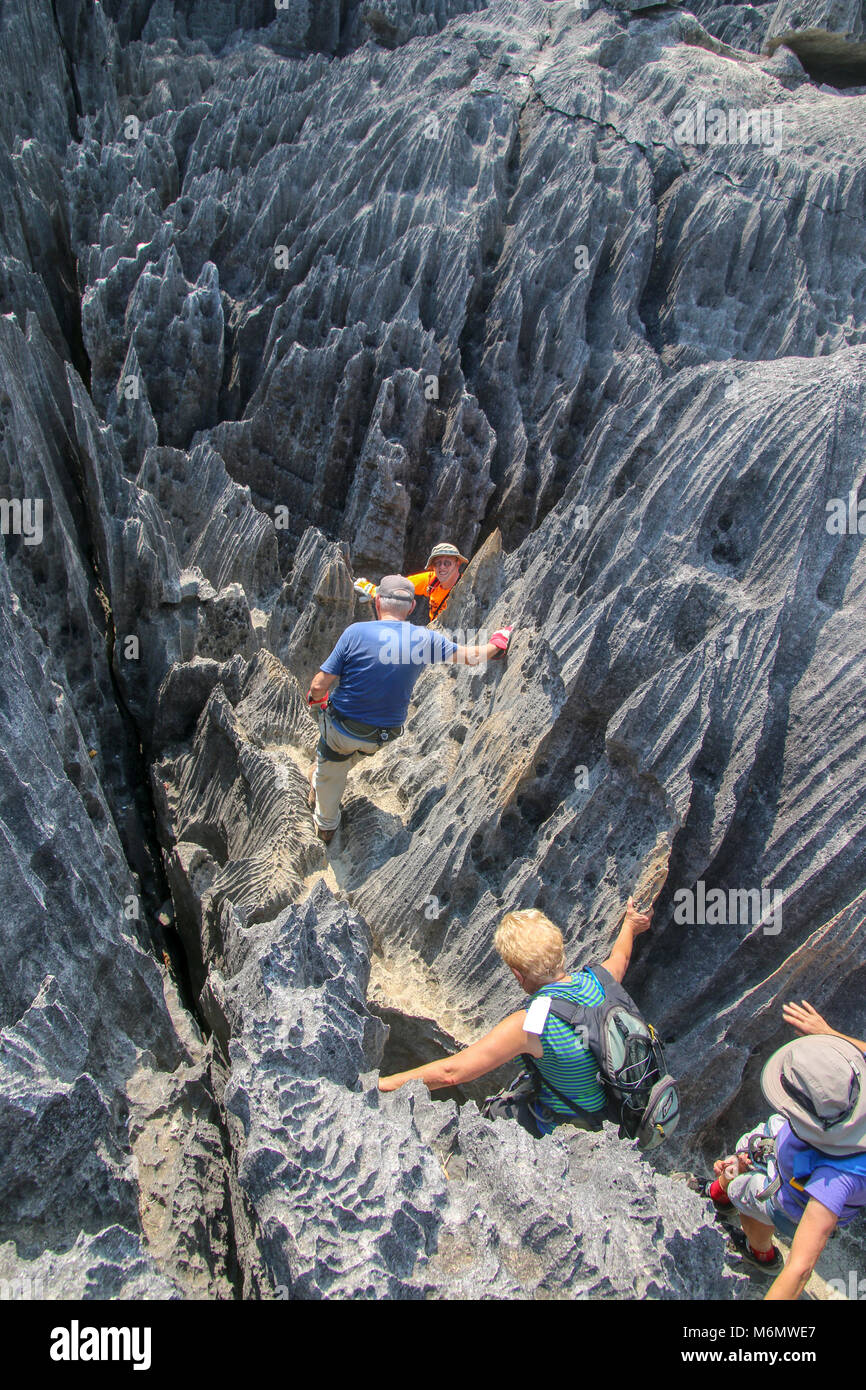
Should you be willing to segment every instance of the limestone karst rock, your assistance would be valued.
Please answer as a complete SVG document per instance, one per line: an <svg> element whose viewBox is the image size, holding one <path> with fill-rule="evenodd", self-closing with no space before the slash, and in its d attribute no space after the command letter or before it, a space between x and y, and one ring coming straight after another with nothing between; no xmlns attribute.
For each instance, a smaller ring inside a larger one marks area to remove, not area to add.
<svg viewBox="0 0 866 1390"><path fill-rule="evenodd" d="M433 1102L420 1082L392 1099L381 1096L368 1069L379 1061L383 1029L364 1007L370 935L361 920L319 885L301 909L292 907L246 934L241 963L224 993L232 1043L224 1097L237 1164L236 1184L257 1220L249 1275L269 1288L287 1286L291 1296L484 1297L568 1296L683 1297L699 1286L708 1298L732 1294L718 1262L719 1232L693 1226L703 1218L701 1203L663 1177L649 1180L636 1155L622 1156L615 1135L581 1136L578 1144L546 1139L539 1156L535 1142L514 1124L482 1120L475 1107ZM657 1246L638 1241L635 1228L648 1213L661 1212L665 1237ZM519 1174L528 1163L538 1181L526 1186ZM582 1232L576 1253L573 1231ZM321 1136L332 1135L324 1153Z"/></svg>
<svg viewBox="0 0 866 1390"><path fill-rule="evenodd" d="M3 823L0 997L0 1278L42 1280L56 1297L743 1297L704 1206L667 1172L711 1157L761 1114L760 1062L786 1038L779 1003L792 993L862 1036L866 848L863 459L866 382L866 74L858 81L862 4L660 5L534 0L226 0L15 1L0 7L0 435ZM628 984L662 1033L684 1102L682 1129L651 1166L614 1138L561 1133L542 1142L418 1087L380 1096L375 1072L435 1039L468 1042L521 1002L490 941L505 907L539 905L563 926L575 962L607 949L627 895L653 885L656 924L637 950ZM303 700L308 682L346 623L366 614L351 581L421 568L431 544L447 537L473 557L446 615L466 639L514 623L509 662L422 672L403 738L351 772L343 825L326 856L308 812L306 773L317 735ZM747 902L748 915L689 924L680 908L703 886ZM863 1258L854 1236L834 1243L825 1271Z"/></svg>

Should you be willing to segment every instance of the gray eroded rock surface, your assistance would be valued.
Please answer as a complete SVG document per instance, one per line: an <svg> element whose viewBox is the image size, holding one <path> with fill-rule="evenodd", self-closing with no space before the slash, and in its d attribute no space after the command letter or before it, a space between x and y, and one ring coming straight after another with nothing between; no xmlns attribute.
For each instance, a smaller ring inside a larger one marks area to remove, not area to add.
<svg viewBox="0 0 866 1390"><path fill-rule="evenodd" d="M866 808L863 773L864 565L858 516L866 411L866 74L862 4L652 6L536 0L229 1L15 0L0 12L0 432L3 826L0 998L0 1278L59 1297L741 1297L703 1206L663 1169L701 1166L760 1116L759 1066L785 1038L780 1002L805 997L844 1030L863 1035ZM685 1111L679 1136L651 1167L614 1137L561 1134L543 1141L414 1087L380 1096L376 1071L473 1038L521 1002L490 941L505 907L539 905L562 925L575 963L606 953L629 891L655 897L654 931L639 944L627 983L667 1040ZM516 624L508 665L423 672L403 738L351 773L343 824L326 857L305 804L315 734L303 693L345 624L364 615L352 578L420 568L430 545L446 536L475 557L449 604L448 625L466 634ZM775 916L690 926L677 919L678 894L706 889L778 895Z"/></svg>
<svg viewBox="0 0 866 1390"><path fill-rule="evenodd" d="M263 1297L285 1288L292 1297L688 1297L699 1287L706 1298L739 1294L738 1283L721 1271L721 1234L708 1225L703 1204L682 1186L651 1177L636 1155L624 1155L614 1133L535 1142L514 1124L484 1121L473 1105L436 1104L420 1083L387 1099L377 1091L375 1071L385 1031L364 1005L370 938L364 921L319 885L301 909L293 907L246 933L240 951L243 961L224 993L232 1040L224 1097L236 1163L235 1182L251 1214L250 1273Z"/></svg>

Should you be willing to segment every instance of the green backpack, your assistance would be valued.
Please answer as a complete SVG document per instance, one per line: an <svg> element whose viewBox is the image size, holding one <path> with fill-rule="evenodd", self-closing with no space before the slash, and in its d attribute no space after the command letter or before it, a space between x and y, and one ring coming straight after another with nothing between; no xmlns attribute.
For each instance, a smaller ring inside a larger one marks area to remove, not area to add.
<svg viewBox="0 0 866 1390"><path fill-rule="evenodd" d="M550 998L550 1011L580 1035L598 1063L598 1079L605 1092L607 1105L603 1115L618 1125L620 1138L636 1139L640 1150L649 1151L661 1145L675 1131L679 1118L679 1100L674 1080L667 1072L660 1040L622 985L600 965L591 968L605 993L604 1000L594 1006L554 997ZM524 1054L524 1059L535 1076L591 1129L601 1129L601 1116L586 1111L560 1092L540 1071L534 1058Z"/></svg>

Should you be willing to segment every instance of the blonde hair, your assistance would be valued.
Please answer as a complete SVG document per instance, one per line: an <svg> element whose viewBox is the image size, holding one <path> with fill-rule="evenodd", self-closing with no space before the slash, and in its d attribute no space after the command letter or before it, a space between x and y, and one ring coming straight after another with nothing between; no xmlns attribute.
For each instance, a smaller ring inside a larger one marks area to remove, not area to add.
<svg viewBox="0 0 866 1390"><path fill-rule="evenodd" d="M554 979L565 973L564 941L561 931L538 908L507 912L503 917L494 935L494 946L506 964L534 980L540 981Z"/></svg>

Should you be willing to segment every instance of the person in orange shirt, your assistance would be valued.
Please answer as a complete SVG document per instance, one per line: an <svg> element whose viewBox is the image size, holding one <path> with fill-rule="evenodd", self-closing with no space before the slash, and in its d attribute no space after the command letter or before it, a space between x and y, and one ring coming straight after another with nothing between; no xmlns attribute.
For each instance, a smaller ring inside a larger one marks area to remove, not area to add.
<svg viewBox="0 0 866 1390"><path fill-rule="evenodd" d="M467 565L470 561L451 543L440 543L433 548L427 560L424 571L406 576L413 585L417 597L413 621L417 624L429 623L444 614L452 590L460 578L462 565ZM365 579L357 579L354 588L366 598L373 599L376 593L376 588Z"/></svg>

